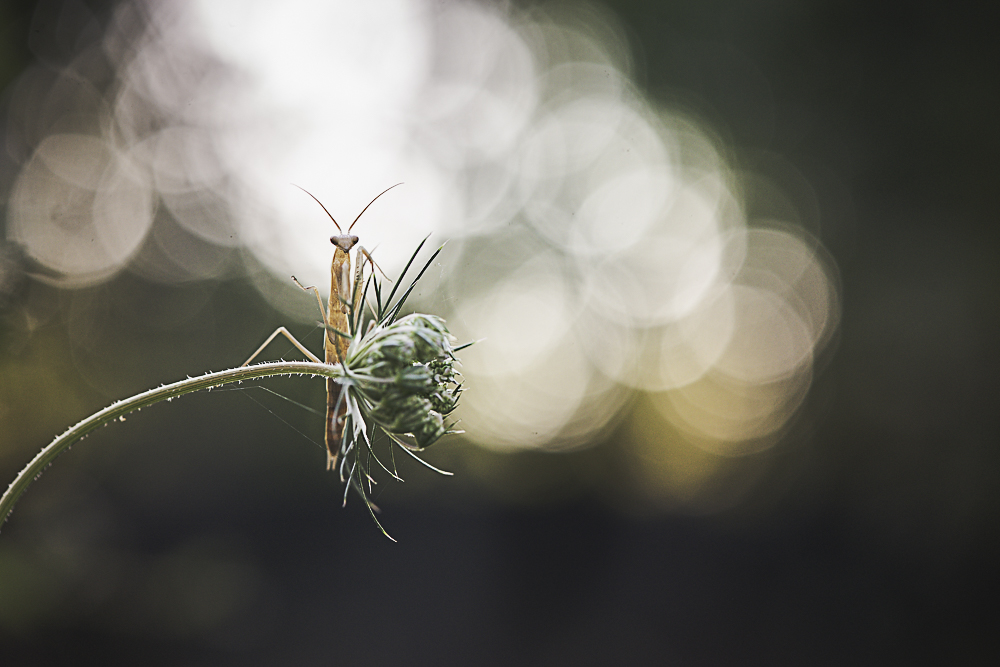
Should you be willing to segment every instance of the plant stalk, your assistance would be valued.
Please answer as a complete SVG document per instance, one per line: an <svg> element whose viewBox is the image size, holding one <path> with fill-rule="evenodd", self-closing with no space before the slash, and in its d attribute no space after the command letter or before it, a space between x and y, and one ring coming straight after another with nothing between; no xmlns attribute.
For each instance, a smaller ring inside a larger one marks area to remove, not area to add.
<svg viewBox="0 0 1000 667"><path fill-rule="evenodd" d="M20 472L0 499L0 528L5 523L16 502L29 486L57 456L82 437L101 426L141 408L185 394L245 380L271 376L296 374L339 378L344 376L344 370L339 366L312 362L290 361L278 361L212 372L152 389L115 403L76 424L60 435L38 453L30 463Z"/></svg>

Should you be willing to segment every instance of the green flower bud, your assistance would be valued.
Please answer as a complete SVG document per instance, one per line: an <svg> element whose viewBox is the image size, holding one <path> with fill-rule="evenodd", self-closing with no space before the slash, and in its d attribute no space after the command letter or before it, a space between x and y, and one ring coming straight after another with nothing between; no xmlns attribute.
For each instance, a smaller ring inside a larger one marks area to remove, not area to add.
<svg viewBox="0 0 1000 667"><path fill-rule="evenodd" d="M419 449L428 446L447 432L443 417L455 409L462 387L456 383L455 360L452 348L452 338L441 319L430 315L414 314L400 319L388 326L368 333L356 347L358 353L350 359L350 366L359 373L356 383L366 401L360 403L367 418L392 435L411 435Z"/></svg>

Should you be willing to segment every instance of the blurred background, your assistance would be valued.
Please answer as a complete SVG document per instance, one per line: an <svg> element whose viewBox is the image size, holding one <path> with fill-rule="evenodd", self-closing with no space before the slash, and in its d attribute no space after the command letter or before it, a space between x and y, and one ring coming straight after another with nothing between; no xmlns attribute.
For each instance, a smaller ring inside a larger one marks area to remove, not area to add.
<svg viewBox="0 0 1000 667"><path fill-rule="evenodd" d="M166 382L238 365L280 324L321 350L315 303L288 276L327 288L333 224L292 182L313 192L343 225L396 181L353 229L393 279L423 236L447 245L412 297L411 308L444 316L459 341L481 340L460 355L468 390L458 413L465 435L446 438L426 454L452 478L398 460L405 484L382 479L374 495L395 545L383 537L355 497L341 510L339 481L323 469L323 382L305 378L273 379L162 403L90 435L34 483L0 533L0 660L4 665L75 664L645 664L992 663L1000 548L996 400L998 297L996 212L998 65L986 18L926 4L811 2L325 2L5 0L0 15L0 470L8 481L57 433L111 402ZM298 356L278 341L268 358Z"/></svg>

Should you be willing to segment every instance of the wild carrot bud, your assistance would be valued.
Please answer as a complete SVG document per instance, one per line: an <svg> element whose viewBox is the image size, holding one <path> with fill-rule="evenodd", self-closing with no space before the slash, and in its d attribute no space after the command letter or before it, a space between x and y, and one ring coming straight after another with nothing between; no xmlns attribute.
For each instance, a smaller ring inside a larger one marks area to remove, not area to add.
<svg viewBox="0 0 1000 667"><path fill-rule="evenodd" d="M412 436L418 449L424 449L449 431L443 419L455 409L461 390L454 367L453 339L441 319L431 315L413 314L400 319L387 326L372 331L360 340L349 360L355 386L362 400L358 402L365 417L390 434Z"/></svg>

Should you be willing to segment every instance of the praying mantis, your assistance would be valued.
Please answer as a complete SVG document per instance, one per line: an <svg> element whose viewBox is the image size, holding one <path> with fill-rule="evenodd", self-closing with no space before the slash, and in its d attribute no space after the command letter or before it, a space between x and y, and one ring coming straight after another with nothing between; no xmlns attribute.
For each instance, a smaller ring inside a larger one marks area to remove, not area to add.
<svg viewBox="0 0 1000 667"><path fill-rule="evenodd" d="M377 195L358 215L345 232L319 199L303 188L297 186L318 203L334 224L340 233L329 238L335 248L331 266L331 287L326 311L317 286L304 286L292 275L292 279L298 287L315 295L322 319L325 325L325 358L323 362L299 341L283 326L276 329L242 366L246 366L258 356L275 337L283 335L308 358L317 363L344 364L351 339L350 332L361 325L362 309L360 305L363 267L365 261L375 264L369 252L359 245L359 237L350 233L357 221L378 198L402 183L397 183ZM326 378L327 395L324 438L327 451L327 470L335 470L343 438L348 405L344 395L347 389L331 378ZM350 251L357 248L352 289Z"/></svg>

